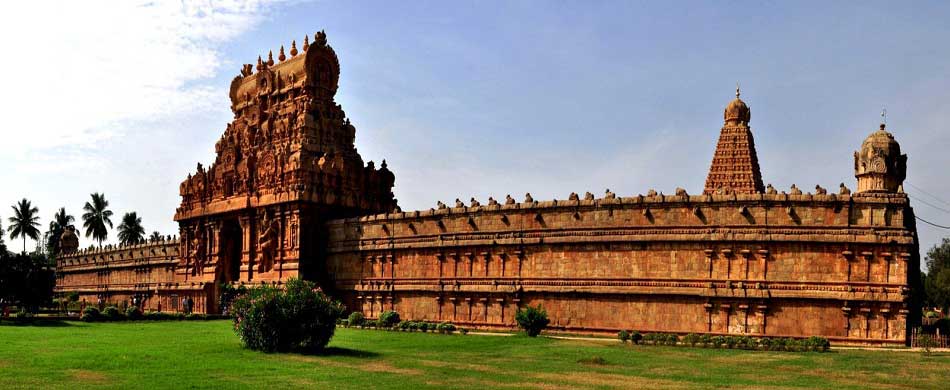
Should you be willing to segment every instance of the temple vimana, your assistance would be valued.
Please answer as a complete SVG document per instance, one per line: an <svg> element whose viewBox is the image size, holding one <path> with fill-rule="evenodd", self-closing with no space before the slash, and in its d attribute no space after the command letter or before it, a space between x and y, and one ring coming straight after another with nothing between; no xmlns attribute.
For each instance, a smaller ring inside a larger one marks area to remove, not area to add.
<svg viewBox="0 0 950 390"><path fill-rule="evenodd" d="M540 304L548 311L553 331L612 334L620 330L797 337L824 336L836 343L905 345L917 311L909 285L919 277L919 255L914 213L902 188L907 158L883 124L865 139L853 156L856 186L782 190L763 184L750 125L751 110L738 96L728 104L704 190L692 194L681 188L668 195L651 190L642 195L572 193L558 200L535 200L530 195L445 204L426 210L401 211L392 192L396 177L385 163L364 162L354 145L355 128L335 99L340 69L337 56L322 32L250 64L244 65L229 87L234 118L217 141L215 162L189 173L180 186L181 203L174 216L181 230L175 239L132 246L79 250L74 236L64 238L64 251L57 260L57 292L78 292L85 302L135 302L147 310L180 311L187 305L197 312L218 313L221 285L279 284L295 276L319 282L324 291L370 318L385 310L397 310L404 319L445 321L480 329L512 329L517 309Z"/></svg>

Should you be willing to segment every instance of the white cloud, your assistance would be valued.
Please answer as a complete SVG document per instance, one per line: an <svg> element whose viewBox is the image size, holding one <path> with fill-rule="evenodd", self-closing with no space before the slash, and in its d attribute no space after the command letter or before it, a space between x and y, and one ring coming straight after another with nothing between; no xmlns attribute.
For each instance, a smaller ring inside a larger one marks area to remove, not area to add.
<svg viewBox="0 0 950 390"><path fill-rule="evenodd" d="M208 80L217 74L223 61L219 46L254 27L266 17L270 7L265 1L208 1L192 2L170 1L124 1L91 3L84 2L30 2L6 4L0 19L0 40L7 60L0 62L0 73L5 74L0 104L2 115L0 153L16 153L22 156L32 151L65 146L90 146L114 137L117 123L155 120L185 112L206 109L211 97L227 93L208 86Z"/></svg>

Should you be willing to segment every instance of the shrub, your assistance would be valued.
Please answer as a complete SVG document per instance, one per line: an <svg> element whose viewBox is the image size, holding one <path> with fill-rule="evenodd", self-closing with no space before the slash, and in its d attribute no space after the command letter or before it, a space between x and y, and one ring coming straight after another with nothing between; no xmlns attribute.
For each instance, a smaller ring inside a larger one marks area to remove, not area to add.
<svg viewBox="0 0 950 390"><path fill-rule="evenodd" d="M683 342L692 347L695 347L700 341L700 336L692 333L690 333L683 337Z"/></svg>
<svg viewBox="0 0 950 390"><path fill-rule="evenodd" d="M830 347L830 342L826 338L822 337L815 336L811 336L806 340L805 345L812 351L823 352L827 351Z"/></svg>
<svg viewBox="0 0 950 390"><path fill-rule="evenodd" d="M67 296L68 301L71 302L78 302L80 297L79 293L74 291L74 292L69 293Z"/></svg>
<svg viewBox="0 0 950 390"><path fill-rule="evenodd" d="M707 347L711 345L712 343L712 336L708 334L704 334L701 336L699 341L702 343L703 347Z"/></svg>
<svg viewBox="0 0 950 390"><path fill-rule="evenodd" d="M425 322L421 322L420 325L420 330L423 332L427 332L431 330L431 324Z"/></svg>
<svg viewBox="0 0 950 390"><path fill-rule="evenodd" d="M467 335L469 331L468 329L464 328L460 328L459 331L459 333L463 335Z"/></svg>
<svg viewBox="0 0 950 390"><path fill-rule="evenodd" d="M105 320L110 321L119 321L124 319L122 314L119 309L114 306L110 306L105 308L102 312L102 316Z"/></svg>
<svg viewBox="0 0 950 390"><path fill-rule="evenodd" d="M390 328L400 322L400 317L397 311L385 311L380 314L377 321L377 326L384 328Z"/></svg>
<svg viewBox="0 0 950 390"><path fill-rule="evenodd" d="M322 350L333 336L335 329L335 320L343 315L344 307L339 302L333 301L317 289L314 283L291 277L283 290L272 286L263 286L249 289L247 293L236 298L231 305L231 313L236 331L247 348L268 352L287 351L318 352Z"/></svg>
<svg viewBox="0 0 950 390"><path fill-rule="evenodd" d="M679 338L676 334L667 334L665 338L666 345L676 346L678 344Z"/></svg>
<svg viewBox="0 0 950 390"><path fill-rule="evenodd" d="M93 307L88 307L84 309L80 318L82 321L89 322L100 320L101 313L97 308Z"/></svg>
<svg viewBox="0 0 950 390"><path fill-rule="evenodd" d="M17 312L16 317L16 319L25 322L32 322L33 318L33 313L32 313L24 308L22 308Z"/></svg>
<svg viewBox="0 0 950 390"><path fill-rule="evenodd" d="M618 338L622 343L626 344L630 339L630 334L625 330L621 330L618 334Z"/></svg>
<svg viewBox="0 0 950 390"><path fill-rule="evenodd" d="M544 309L539 305L536 307L531 307L529 306L523 309L519 309L516 314L515 318L520 328L522 328L529 337L535 337L539 335L543 329L545 329L550 322Z"/></svg>
<svg viewBox="0 0 950 390"><path fill-rule="evenodd" d="M763 338L758 339L758 347L762 349L763 350L770 350L772 341L771 339L767 337L763 337Z"/></svg>
<svg viewBox="0 0 950 390"><path fill-rule="evenodd" d="M348 326L362 326L365 321L365 317L362 312L354 311L348 316L347 320Z"/></svg>
<svg viewBox="0 0 950 390"><path fill-rule="evenodd" d="M928 355L931 353L932 349L936 347L936 342L933 336L927 333L918 333L917 338L917 346L922 349L924 355Z"/></svg>
<svg viewBox="0 0 950 390"><path fill-rule="evenodd" d="M643 339L643 335L641 334L637 331L633 331L630 336L630 339L633 344L640 344L640 343Z"/></svg>
<svg viewBox="0 0 950 390"><path fill-rule="evenodd" d="M132 307L127 308L125 312L125 315L127 319L132 320L138 320L142 318L142 314L140 310L136 307L134 306L130 306Z"/></svg>
<svg viewBox="0 0 950 390"><path fill-rule="evenodd" d="M456 331L456 327L455 325L451 323L443 322L444 323L440 323L437 327L437 330L441 333L446 334L450 334Z"/></svg>
<svg viewBox="0 0 950 390"><path fill-rule="evenodd" d="M206 320L207 318L208 317L204 314L196 313L189 313L184 316L185 321L186 320Z"/></svg>
<svg viewBox="0 0 950 390"><path fill-rule="evenodd" d="M716 348L720 348L725 342L725 338L722 336L712 336L711 341L710 345L711 345Z"/></svg>

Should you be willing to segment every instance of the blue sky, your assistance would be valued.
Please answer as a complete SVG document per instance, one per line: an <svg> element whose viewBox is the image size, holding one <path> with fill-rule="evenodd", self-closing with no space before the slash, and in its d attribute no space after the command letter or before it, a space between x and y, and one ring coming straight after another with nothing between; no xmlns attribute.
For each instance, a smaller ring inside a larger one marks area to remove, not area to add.
<svg viewBox="0 0 950 390"><path fill-rule="evenodd" d="M532 195L537 199L566 198L571 191L602 193L606 187L623 196L685 187L691 194L701 191L722 122L722 110L732 98L737 80L749 106L764 181L782 190L791 186L836 188L841 181L854 188L852 153L880 122L880 108L887 106L889 128L909 156L907 187L919 217L950 226L949 132L945 127L950 121L950 3L847 2L433 2L202 2L194 3L128 2L91 6L25 5L0 17L0 44L22 60L0 64L5 74L14 76L0 105L6 124L0 149L0 205L27 197L40 207L44 225L59 206L78 217L90 192L105 192L117 214L138 210L147 229L177 234L172 216L179 201L178 184L197 164L213 161L213 145L231 118L226 89L242 64L323 28L340 58L342 70L338 99L357 128L357 145L365 161L386 159L397 178L395 192L403 209L427 209L440 200ZM922 224L918 226L924 250L950 232ZM12 210L0 206L4 227Z"/></svg>

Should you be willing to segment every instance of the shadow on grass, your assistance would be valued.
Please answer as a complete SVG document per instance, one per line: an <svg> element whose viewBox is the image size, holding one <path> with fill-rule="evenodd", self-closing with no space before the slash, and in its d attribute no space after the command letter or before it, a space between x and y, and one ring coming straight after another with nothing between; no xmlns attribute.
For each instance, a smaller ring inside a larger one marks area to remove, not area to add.
<svg viewBox="0 0 950 390"><path fill-rule="evenodd" d="M36 327L69 327L74 325L66 321L58 320L37 319L27 320L11 320L6 320L0 321L0 326L13 326Z"/></svg>
<svg viewBox="0 0 950 390"><path fill-rule="evenodd" d="M372 358L377 357L381 354L375 352L358 350L354 349L339 347L326 347L323 351L319 352L305 353L300 353L301 355L308 356L339 356L361 358Z"/></svg>

